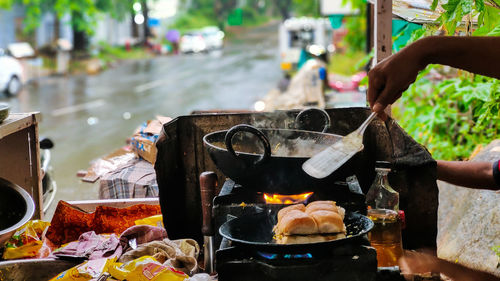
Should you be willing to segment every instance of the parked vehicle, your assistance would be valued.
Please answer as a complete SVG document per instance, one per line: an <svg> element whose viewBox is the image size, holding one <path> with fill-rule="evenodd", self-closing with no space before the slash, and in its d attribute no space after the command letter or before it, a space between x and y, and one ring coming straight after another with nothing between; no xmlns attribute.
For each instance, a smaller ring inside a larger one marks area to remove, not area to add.
<svg viewBox="0 0 500 281"><path fill-rule="evenodd" d="M218 27L214 26L210 26L206 27L201 30L203 38L205 39L207 49L209 50L213 50L220 49L223 47L223 40L225 36L224 32L219 29Z"/></svg>
<svg viewBox="0 0 500 281"><path fill-rule="evenodd" d="M180 41L180 46L179 46L181 53L198 53L202 52L207 51L207 46L206 41L201 32L195 31L184 34L181 38Z"/></svg>
<svg viewBox="0 0 500 281"><path fill-rule="evenodd" d="M53 148L54 144L49 138L44 138L40 141L41 163L42 177L43 199L43 213L47 212L47 211L52 204L54 200L57 189L57 185L53 177L53 172L52 167L50 164L51 156L50 149Z"/></svg>
<svg viewBox="0 0 500 281"><path fill-rule="evenodd" d="M23 68L20 62L15 58L9 55L7 55L3 49L0 49L0 92L5 92L7 95L14 96L18 94L22 88L23 74Z"/></svg>
<svg viewBox="0 0 500 281"><path fill-rule="evenodd" d="M313 45L319 46L330 52L332 49L330 45L333 32L330 22L326 19L302 18L290 18L279 25L279 45L281 61L281 68L285 71L291 71L296 70L302 51L308 46Z"/></svg>

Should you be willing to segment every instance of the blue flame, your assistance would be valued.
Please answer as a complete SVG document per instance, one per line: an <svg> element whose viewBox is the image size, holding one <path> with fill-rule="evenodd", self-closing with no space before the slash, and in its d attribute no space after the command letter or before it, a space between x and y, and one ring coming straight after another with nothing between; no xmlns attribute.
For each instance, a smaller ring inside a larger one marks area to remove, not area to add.
<svg viewBox="0 0 500 281"><path fill-rule="evenodd" d="M266 259L270 260L281 259L279 258L286 259L312 259L313 257L314 256L310 253L300 254L288 254L280 255L272 253L261 252L257 252L257 254Z"/></svg>
<svg viewBox="0 0 500 281"><path fill-rule="evenodd" d="M312 254L308 253L304 254L288 254L284 255L284 258L287 259L309 259L313 258Z"/></svg>
<svg viewBox="0 0 500 281"><path fill-rule="evenodd" d="M276 254L261 252L257 252L260 256L264 258L269 260L273 260L278 258L278 255Z"/></svg>

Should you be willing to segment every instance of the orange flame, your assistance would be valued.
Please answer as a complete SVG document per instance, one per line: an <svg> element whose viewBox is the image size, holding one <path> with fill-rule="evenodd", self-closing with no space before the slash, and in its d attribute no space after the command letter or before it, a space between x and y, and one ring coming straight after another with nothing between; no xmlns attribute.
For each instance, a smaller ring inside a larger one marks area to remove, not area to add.
<svg viewBox="0 0 500 281"><path fill-rule="evenodd" d="M307 193L292 195L268 194L264 193L264 198L267 204L293 204L302 202L308 199L313 193L314 192L309 192Z"/></svg>

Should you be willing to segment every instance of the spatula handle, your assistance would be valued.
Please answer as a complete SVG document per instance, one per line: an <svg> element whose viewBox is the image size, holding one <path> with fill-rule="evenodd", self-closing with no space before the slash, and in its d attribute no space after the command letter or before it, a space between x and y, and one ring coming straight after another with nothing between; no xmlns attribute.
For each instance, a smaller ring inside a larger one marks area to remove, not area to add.
<svg viewBox="0 0 500 281"><path fill-rule="evenodd" d="M377 113L373 112L370 115L364 122L357 130L357 131L359 135L363 135L363 134L365 130L372 120L376 117Z"/></svg>

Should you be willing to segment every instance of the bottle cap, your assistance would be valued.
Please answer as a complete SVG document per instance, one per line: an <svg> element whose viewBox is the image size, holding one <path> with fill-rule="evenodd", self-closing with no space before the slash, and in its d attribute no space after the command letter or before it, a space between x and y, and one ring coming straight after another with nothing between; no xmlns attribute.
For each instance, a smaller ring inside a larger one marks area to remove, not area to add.
<svg viewBox="0 0 500 281"><path fill-rule="evenodd" d="M377 168L382 168L391 169L392 165L392 163L387 161L376 161L375 166Z"/></svg>
<svg viewBox="0 0 500 281"><path fill-rule="evenodd" d="M401 229L405 229L406 227L406 223L405 212L403 210L399 210L398 213L398 217L401 223Z"/></svg>

